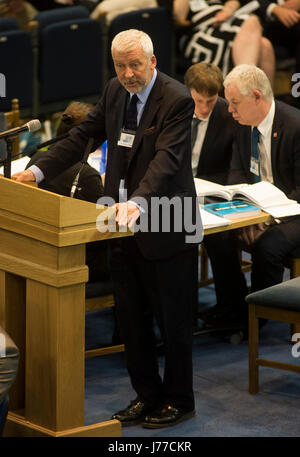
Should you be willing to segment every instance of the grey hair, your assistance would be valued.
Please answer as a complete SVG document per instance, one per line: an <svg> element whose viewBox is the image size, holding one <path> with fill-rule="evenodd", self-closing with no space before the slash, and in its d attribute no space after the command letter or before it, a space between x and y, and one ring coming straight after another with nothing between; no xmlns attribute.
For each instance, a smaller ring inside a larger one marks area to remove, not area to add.
<svg viewBox="0 0 300 457"><path fill-rule="evenodd" d="M223 84L225 88L230 84L234 84L238 89L242 95L247 96L252 96L252 90L259 90L262 94L264 98L270 101L273 100L273 93L271 85L269 80L265 73L259 68L257 66L245 64L241 64L233 68L233 69L226 77Z"/></svg>
<svg viewBox="0 0 300 457"><path fill-rule="evenodd" d="M149 59L152 57L154 51L153 48L153 44L151 38L145 32L138 30L134 29L130 29L121 32L116 35L112 41L111 48L112 54L114 50L121 52L125 52L130 51L135 49L140 45Z"/></svg>

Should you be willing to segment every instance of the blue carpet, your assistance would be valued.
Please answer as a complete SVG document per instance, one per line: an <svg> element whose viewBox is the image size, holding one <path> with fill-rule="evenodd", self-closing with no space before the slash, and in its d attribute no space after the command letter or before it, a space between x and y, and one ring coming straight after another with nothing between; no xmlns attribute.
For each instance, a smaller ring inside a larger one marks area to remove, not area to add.
<svg viewBox="0 0 300 457"><path fill-rule="evenodd" d="M299 437L300 378L298 374L266 368L260 368L260 393L251 396L248 392L248 351L247 340L238 345L230 344L219 334L195 336L193 353L194 365L194 385L197 416L170 428L151 430L136 426L123 428L122 437ZM113 354L86 360L85 424L109 420L113 413L127 406L130 400L135 399L135 393L131 387L127 373L124 354ZM288 324L269 322L262 328L260 335L261 357L293 363L300 363L300 357L296 359L291 355L290 328ZM87 317L86 334L86 343L88 348L110 344L113 327L113 314L109 309L89 313ZM210 286L199 290L199 301L203 307L215 303L214 287ZM159 356L160 367L163 373L163 357Z"/></svg>

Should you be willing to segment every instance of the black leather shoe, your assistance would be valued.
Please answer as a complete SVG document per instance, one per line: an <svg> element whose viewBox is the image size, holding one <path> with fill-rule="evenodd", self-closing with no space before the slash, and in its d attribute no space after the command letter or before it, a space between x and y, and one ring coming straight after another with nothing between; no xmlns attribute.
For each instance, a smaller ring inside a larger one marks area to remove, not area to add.
<svg viewBox="0 0 300 457"><path fill-rule="evenodd" d="M155 410L154 412L147 415L142 425L145 428L159 428L171 426L178 424L180 422L195 416L195 409L187 412L176 408L170 405L164 405L164 406Z"/></svg>
<svg viewBox="0 0 300 457"><path fill-rule="evenodd" d="M145 416L155 409L155 408L147 405L138 399L132 401L129 406L125 409L118 412L113 415L112 418L120 421L123 426L133 425L141 423L145 418Z"/></svg>

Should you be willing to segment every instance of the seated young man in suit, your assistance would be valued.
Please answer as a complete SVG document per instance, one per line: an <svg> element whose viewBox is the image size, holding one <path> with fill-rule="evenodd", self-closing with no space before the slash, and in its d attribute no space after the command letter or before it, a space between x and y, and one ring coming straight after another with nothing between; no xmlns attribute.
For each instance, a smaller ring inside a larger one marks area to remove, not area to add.
<svg viewBox="0 0 300 457"><path fill-rule="evenodd" d="M232 155L233 143L233 133L235 122L228 110L228 104L226 100L219 95L223 90L223 77L221 69L215 65L203 62L191 66L186 72L184 78L184 83L189 89L195 104L195 109L192 121L191 146L192 148L192 166L193 176L199 178L215 182L223 185L227 184L228 174ZM203 243L209 255L209 239L207 249L206 240L210 237L205 237ZM195 310L195 316L199 316L198 310Z"/></svg>
<svg viewBox="0 0 300 457"><path fill-rule="evenodd" d="M223 88L223 78L221 70L215 65L202 62L191 66L184 75L184 83L189 89L192 97L195 103L195 110L192 122L192 168L194 177L200 178L223 184L227 184L227 176L230 164L232 152L234 120L228 111L228 104L219 94Z"/></svg>
<svg viewBox="0 0 300 457"><path fill-rule="evenodd" d="M253 65L239 65L228 74L224 81L225 95L229 103L229 111L237 122L231 167L228 180L229 184L252 183L260 181L271 182L293 200L300 201L300 171L299 167L300 147L300 110L275 100L268 78L263 71ZM211 259L218 302L217 306L202 314L202 318L208 323L227 322L247 322L247 308L245 300L248 290L244 276L241 271L238 247L239 241L252 253L251 288L253 292L279 283L283 280L284 264L285 260L300 244L300 215L284 218L269 225L259 224L246 227L237 231L228 231L206 237L206 244ZM257 132L259 139L254 140ZM254 154L258 151L258 157Z"/></svg>

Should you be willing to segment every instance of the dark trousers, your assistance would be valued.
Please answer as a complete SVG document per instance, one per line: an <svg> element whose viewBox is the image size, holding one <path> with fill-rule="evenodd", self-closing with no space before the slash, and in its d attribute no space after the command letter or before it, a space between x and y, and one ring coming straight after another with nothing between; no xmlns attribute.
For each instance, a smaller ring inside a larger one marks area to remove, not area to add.
<svg viewBox="0 0 300 457"><path fill-rule="evenodd" d="M217 304L226 307L240 307L245 301L245 296L249 293L244 275L241 270L240 257L240 251L238 242L235 231L227 231L211 235L205 236L204 242L211 264L214 280Z"/></svg>
<svg viewBox="0 0 300 457"><path fill-rule="evenodd" d="M133 236L110 241L110 256L111 271L117 305L116 309L119 322L121 336L124 342L128 370L133 388L144 402L154 405L163 402L168 402L187 411L194 409L192 362L192 333L193 307L197 292L196 276L198 253L197 246L166 259L148 260L142 256ZM161 330L165 348L165 363L163 379L159 373L156 346L156 340L153 328L153 317L155 317Z"/></svg>
<svg viewBox="0 0 300 457"><path fill-rule="evenodd" d="M252 260L253 262L251 280L252 286L252 291L256 291L282 282L285 263L288 257L292 254L294 250L300 247L300 217L297 216L286 222L270 227L258 240L255 244L252 253Z"/></svg>
<svg viewBox="0 0 300 457"><path fill-rule="evenodd" d="M280 224L275 224L267 229L256 242L252 248L251 291L261 290L265 288L282 282L285 262L288 257L296 248L300 247L300 217L295 217ZM215 285L218 304L222 305L239 306L244 305L244 299L248 292L245 279L241 269L236 231L229 231L218 234L212 235L205 237L205 245L211 261Z"/></svg>

